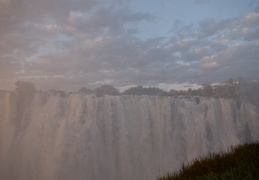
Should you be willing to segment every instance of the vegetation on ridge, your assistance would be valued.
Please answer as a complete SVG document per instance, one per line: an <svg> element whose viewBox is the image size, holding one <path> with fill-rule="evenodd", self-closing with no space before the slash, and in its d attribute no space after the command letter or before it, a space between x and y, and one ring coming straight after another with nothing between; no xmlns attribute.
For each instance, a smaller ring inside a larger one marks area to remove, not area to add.
<svg viewBox="0 0 259 180"><path fill-rule="evenodd" d="M259 81L249 81L241 77L234 79L230 79L225 82L218 84L214 84L209 83L203 84L201 88L197 89L180 90L176 90L172 89L168 92L163 90L156 87L146 87L140 86L132 87L128 89L121 93L120 94L119 90L110 85L103 85L92 90L85 87L81 87L76 93L92 94L96 94L97 96L108 95L114 95L112 96L121 95L139 95L162 96L171 96L176 97L183 96L188 97L199 96L203 97L226 98L230 98L238 100L241 99L245 99L249 101L255 105L259 108ZM26 82L20 81L15 82L16 87L16 91L21 92L36 91L33 83ZM65 95L67 92L60 90L55 90L50 90L51 93Z"/></svg>
<svg viewBox="0 0 259 180"><path fill-rule="evenodd" d="M217 154L212 154L207 157L195 159L191 164L183 165L181 169L177 172L170 174L168 174L163 177L158 178L158 180L180 180L184 179L185 180L187 179L205 180L234 179L232 180L240 179L244 179L248 180L259 179L259 142L247 144L237 146L231 149L229 152L225 153L222 152Z"/></svg>

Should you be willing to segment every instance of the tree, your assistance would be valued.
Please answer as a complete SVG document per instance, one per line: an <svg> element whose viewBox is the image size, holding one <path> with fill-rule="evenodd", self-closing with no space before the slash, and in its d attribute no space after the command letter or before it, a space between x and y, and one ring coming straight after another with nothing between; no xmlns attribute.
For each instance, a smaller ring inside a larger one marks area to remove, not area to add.
<svg viewBox="0 0 259 180"><path fill-rule="evenodd" d="M247 98L247 95L249 95L247 90L249 89L247 87L252 83L247 83L247 82L244 78L240 77L236 79L236 94L238 98Z"/></svg>
<svg viewBox="0 0 259 180"><path fill-rule="evenodd" d="M34 83L21 81L20 80L16 82L15 81L16 88L15 90L19 92L33 92L35 91L35 87Z"/></svg>
<svg viewBox="0 0 259 180"><path fill-rule="evenodd" d="M150 87L146 88L142 86L135 86L137 87L133 87L128 89L123 92L124 95L144 95L163 96L168 95L168 93L161 89L154 87Z"/></svg>
<svg viewBox="0 0 259 180"><path fill-rule="evenodd" d="M87 87L81 87L77 92L80 93L91 94L95 93L90 89L85 88Z"/></svg>
<svg viewBox="0 0 259 180"><path fill-rule="evenodd" d="M144 90L143 86L135 86L137 87L132 87L124 91L122 94L127 95L144 95Z"/></svg>
<svg viewBox="0 0 259 180"><path fill-rule="evenodd" d="M202 96L211 97L212 97L213 93L213 86L212 88L211 83L204 83L206 84L202 84Z"/></svg>
<svg viewBox="0 0 259 180"><path fill-rule="evenodd" d="M145 88L146 95L162 96L165 96L169 94L163 90L156 87L148 87L150 88Z"/></svg>
<svg viewBox="0 0 259 180"><path fill-rule="evenodd" d="M15 83L16 87L15 91L17 94L17 99L16 106L17 110L16 128L19 128L21 125L21 121L24 115L25 109L29 107L30 106L34 96L35 92L35 86L33 83L21 81L18 81Z"/></svg>
<svg viewBox="0 0 259 180"><path fill-rule="evenodd" d="M168 92L170 96L179 96L179 91L172 89Z"/></svg>
<svg viewBox="0 0 259 180"><path fill-rule="evenodd" d="M194 89L195 90L193 90L189 88L186 92L186 95L189 96L197 96L198 95L198 91Z"/></svg>
<svg viewBox="0 0 259 180"><path fill-rule="evenodd" d="M117 89L110 85L103 85L99 87L95 89L94 88L94 93L96 93L98 95L105 95L103 94L110 95L118 95L120 94L118 89Z"/></svg>

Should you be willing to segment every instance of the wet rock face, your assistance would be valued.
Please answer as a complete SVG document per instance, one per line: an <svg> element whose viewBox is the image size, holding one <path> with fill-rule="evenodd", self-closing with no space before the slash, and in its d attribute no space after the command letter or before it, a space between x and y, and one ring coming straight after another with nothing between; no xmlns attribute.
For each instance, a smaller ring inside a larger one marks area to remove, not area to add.
<svg viewBox="0 0 259 180"><path fill-rule="evenodd" d="M105 179L111 180L152 179L178 168L185 162L191 161L195 157L222 150L226 150L230 146L253 140L259 139L259 125L258 114L255 107L251 103L242 102L238 104L233 100L200 98L183 98L140 96L102 96L88 95L84 93L67 94L63 96L48 92L36 92L31 96L22 96L14 92L0 92L0 179L21 180L35 179L40 180L68 180L75 179L80 180L90 179L94 180Z"/></svg>

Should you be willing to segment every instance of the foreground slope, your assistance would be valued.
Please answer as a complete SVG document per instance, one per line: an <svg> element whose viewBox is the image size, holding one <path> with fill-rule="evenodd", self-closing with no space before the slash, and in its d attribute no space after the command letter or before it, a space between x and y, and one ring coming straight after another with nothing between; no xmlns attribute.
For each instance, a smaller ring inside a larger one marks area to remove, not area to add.
<svg viewBox="0 0 259 180"><path fill-rule="evenodd" d="M246 144L237 146L226 153L211 154L210 156L194 160L193 162L189 164L184 166L178 171L172 174L168 174L165 176L158 179L159 180L173 180L192 179L205 180L216 179L214 180L221 179L244 179L249 180L259 179L259 144L257 141L256 143Z"/></svg>

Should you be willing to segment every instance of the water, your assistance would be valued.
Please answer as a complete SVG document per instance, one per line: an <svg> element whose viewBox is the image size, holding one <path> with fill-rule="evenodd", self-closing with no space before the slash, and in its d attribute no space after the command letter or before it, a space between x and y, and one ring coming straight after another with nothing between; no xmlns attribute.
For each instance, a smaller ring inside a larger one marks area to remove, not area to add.
<svg viewBox="0 0 259 180"><path fill-rule="evenodd" d="M206 98L195 99L191 98L154 97L142 96L108 96L98 97L83 94L57 95L45 92L39 92L28 97L12 92L0 92L0 179L12 180L122 180L155 179L159 176L177 169L181 166L183 162L188 162L198 156L206 155L210 152L216 152L220 150L227 150L228 147L253 140L259 140L259 125L258 114L255 107L247 102L238 103L233 100Z"/></svg>

